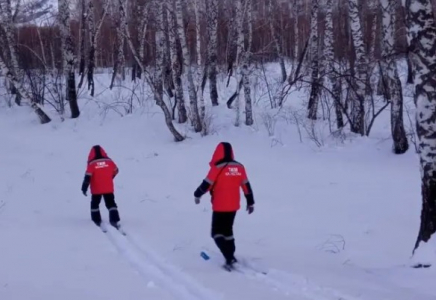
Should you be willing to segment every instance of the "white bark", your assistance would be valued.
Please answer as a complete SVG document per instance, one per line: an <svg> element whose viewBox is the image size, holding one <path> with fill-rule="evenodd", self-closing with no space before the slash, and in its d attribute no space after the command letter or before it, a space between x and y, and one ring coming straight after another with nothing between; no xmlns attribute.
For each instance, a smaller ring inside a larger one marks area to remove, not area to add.
<svg viewBox="0 0 436 300"><path fill-rule="evenodd" d="M350 18L351 33L354 46L356 53L356 61L355 65L356 69L356 73L355 96L352 103L351 120L352 121L351 128L352 132L364 135L365 133L365 111L366 87L368 72L368 61L363 36L363 31L360 16L359 5L358 0L348 0L349 20Z"/></svg>
<svg viewBox="0 0 436 300"><path fill-rule="evenodd" d="M96 11L92 0L90 0L88 4L87 21L88 25L89 37L89 47L88 68L87 72L88 90L90 90L90 94L93 98L95 91L94 75L94 71L96 64L96 59L98 40L99 34L103 23L108 12L109 6L111 0L107 0L104 6L102 15L96 27L95 24L95 15Z"/></svg>
<svg viewBox="0 0 436 300"><path fill-rule="evenodd" d="M388 99L387 100L391 102L391 130L394 143L393 149L394 153L399 154L405 153L408 149L408 142L403 121L403 100L402 87L396 63L394 57L395 31L396 16L397 0L380 0L381 7L383 12L382 20L383 44L382 50L384 65L383 69L384 73L382 77L385 93Z"/></svg>
<svg viewBox="0 0 436 300"><path fill-rule="evenodd" d="M286 74L286 70L284 58L282 48L280 37L277 33L275 29L274 22L274 18L272 17L274 13L274 5L273 1L278 1L276 0L268 0L268 12L270 16L268 21L271 35L275 48L275 50L278 56L279 62L282 78L282 83L286 81L287 76Z"/></svg>
<svg viewBox="0 0 436 300"><path fill-rule="evenodd" d="M318 24L319 0L313 0L312 3L311 26L311 30L310 33L311 37L310 42L311 64L311 73L312 71L311 80L311 91L309 99L308 108L309 111L308 116L309 119L315 120L317 119L317 115L320 92L319 71L319 45Z"/></svg>
<svg viewBox="0 0 436 300"><path fill-rule="evenodd" d="M195 132L202 132L202 125L199 114L198 105L197 95L194 82L194 78L193 71L191 65L191 56L189 52L186 35L184 28L183 15L183 5L185 2L185 0L176 0L176 17L178 29L178 34L181 44L183 56L184 69L185 69L187 73L188 85L188 90L190 101L190 114L191 119Z"/></svg>
<svg viewBox="0 0 436 300"><path fill-rule="evenodd" d="M324 55L323 62L326 66L326 74L332 89L333 104L335 109L337 128L340 129L344 126L344 123L342 109L342 97L340 77L338 79L337 72L335 63L334 46L333 16L333 0L327 0L326 3L325 29L324 46Z"/></svg>
<svg viewBox="0 0 436 300"><path fill-rule="evenodd" d="M17 88L17 92L23 97L29 99L30 105L31 107L37 115L41 124L45 124L51 122L51 120L49 116L45 113L41 107L27 91L21 87L14 73L12 73L10 69L5 63L0 54L0 75L1 75L5 76L10 83Z"/></svg>
<svg viewBox="0 0 436 300"><path fill-rule="evenodd" d="M71 35L70 28L70 9L68 0L58 0L58 5L59 9L58 20L61 38L62 48L62 61L64 73L66 77L67 84L66 85L67 90L66 91L67 99L70 106L71 113L71 117L75 118L79 117L80 113L77 101L77 94L75 80L75 69L76 57L74 51L74 47Z"/></svg>
<svg viewBox="0 0 436 300"><path fill-rule="evenodd" d="M433 11L432 1L428 0L406 0L406 4L408 35L412 62L415 75L415 95L417 132L419 141L419 152L421 169L422 189L422 201L421 224L414 250L421 249L426 247L435 245L434 236L436 229L436 72L435 68L436 64L436 26Z"/></svg>
<svg viewBox="0 0 436 300"><path fill-rule="evenodd" d="M196 48L197 56L196 87L197 97L199 105L199 111L200 119L203 124L203 133L205 133L207 129L204 124L205 114L205 103L203 91L202 87L203 79L205 78L207 69L206 68L206 63L203 58L202 52L201 33L201 16L204 15L205 11L203 4L204 4L204 0L194 0L195 21L196 27Z"/></svg>
<svg viewBox="0 0 436 300"><path fill-rule="evenodd" d="M116 79L119 83L125 80L125 57L124 50L126 27L126 0L115 0L116 8L116 14L113 10L113 14L112 18L114 22L115 26L116 36L116 40L115 61L113 74L110 87L112 89Z"/></svg>
<svg viewBox="0 0 436 300"><path fill-rule="evenodd" d="M6 45L4 45L7 51L10 62L8 65L9 71L13 76L13 77L17 79L19 75L19 68L17 56L16 43L14 35L15 26L14 26L12 10L11 4L11 0L4 0L0 2L0 26L2 27L5 34L5 41ZM15 102L19 105L21 104L21 98L20 93L17 92L18 86L16 86L10 80L11 86L11 92L16 94ZM18 80L15 82L18 83Z"/></svg>
<svg viewBox="0 0 436 300"><path fill-rule="evenodd" d="M85 44L86 34L87 14L88 12L86 6L86 0L80 0L81 11L80 30L80 53L79 72L80 80L78 85L78 89L81 89L82 86L84 81L85 75L85 70L86 58L85 49L86 45Z"/></svg>
<svg viewBox="0 0 436 300"><path fill-rule="evenodd" d="M209 40L208 49L208 58L209 64L208 69L210 93L211 101L213 106L217 106L218 104L217 72L218 73L217 67L218 47L218 0L207 0L207 16Z"/></svg>
<svg viewBox="0 0 436 300"><path fill-rule="evenodd" d="M300 40L299 31L299 21L300 9L299 0L293 0L293 6L292 10L294 19L293 20L294 44L294 48L293 46L294 52L294 59L295 63L297 63L299 56L300 53L299 48L299 38Z"/></svg>
<svg viewBox="0 0 436 300"><path fill-rule="evenodd" d="M167 126L173 135L176 141L183 141L184 137L177 131L172 122L172 117L170 112L164 100L163 89L163 71L165 67L165 38L163 29L164 27L164 11L166 8L166 1L157 0L153 0L154 11L156 18L155 34L156 50L156 66L153 78L150 85L152 87L156 102L158 106L160 106L164 114Z"/></svg>
<svg viewBox="0 0 436 300"><path fill-rule="evenodd" d="M187 115L185 105L184 93L183 88L183 84L181 76L182 72L182 66L180 65L177 53L177 23L174 10L175 6L173 0L167 0L167 7L171 8L167 15L168 21L168 32L170 44L170 54L172 72L172 76L175 87L175 96L177 104L178 114L178 123L185 123L187 120Z"/></svg>

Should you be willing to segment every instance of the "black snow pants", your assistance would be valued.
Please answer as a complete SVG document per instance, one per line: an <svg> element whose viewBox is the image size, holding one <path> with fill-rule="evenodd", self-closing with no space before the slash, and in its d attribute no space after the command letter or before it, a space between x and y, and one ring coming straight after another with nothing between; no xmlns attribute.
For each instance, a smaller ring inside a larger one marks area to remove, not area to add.
<svg viewBox="0 0 436 300"><path fill-rule="evenodd" d="M231 263L235 259L234 254L236 249L235 244L235 240L233 234L233 226L236 212L213 212L212 218L212 222L211 235L215 242L217 246L220 250L226 260L226 263Z"/></svg>
<svg viewBox="0 0 436 300"><path fill-rule="evenodd" d="M91 200L91 218L94 223L99 226L101 223L101 216L100 212L99 207L102 197L104 198L105 204L109 212L109 220L112 225L116 225L120 220L119 214L116 202L115 201L115 197L113 193L109 193L111 194L96 194L92 195Z"/></svg>

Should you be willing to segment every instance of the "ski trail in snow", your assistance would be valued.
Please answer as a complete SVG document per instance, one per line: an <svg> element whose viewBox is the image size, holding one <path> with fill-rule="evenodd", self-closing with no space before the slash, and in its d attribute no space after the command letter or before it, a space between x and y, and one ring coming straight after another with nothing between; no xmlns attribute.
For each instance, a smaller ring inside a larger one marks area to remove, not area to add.
<svg viewBox="0 0 436 300"><path fill-rule="evenodd" d="M271 269L266 271L256 267L244 258L238 258L239 262L237 273L241 275L269 286L275 291L295 299L320 300L362 300L362 297L357 298L343 293L334 289L321 286L300 275L282 271ZM215 257L218 255L213 251L206 250Z"/></svg>
<svg viewBox="0 0 436 300"><path fill-rule="evenodd" d="M269 270L267 274L263 274L262 272L257 270L246 263L243 264L247 265L241 268L245 274L250 278L264 283L270 286L275 290L283 293L288 296L297 296L312 300L357 300L357 298L344 294L341 292L333 289L320 286L312 282L307 278L303 276L276 270Z"/></svg>
<svg viewBox="0 0 436 300"><path fill-rule="evenodd" d="M324 300L357 300L357 298L352 296L347 295L341 292L331 288L323 287L311 281L307 278L303 276L276 270L270 270L265 278L260 278L260 280L263 280L268 284L278 289L286 292L291 294L302 295L309 299Z"/></svg>
<svg viewBox="0 0 436 300"><path fill-rule="evenodd" d="M143 243L139 243L138 240L125 230L127 235L124 236L111 226L107 226L109 231L106 234L111 242L121 254L148 282L149 287L153 285L153 279L156 279L156 283L173 294L176 299L197 300L216 300L223 298L204 287L188 275L179 270L174 266L167 262L152 250L147 247Z"/></svg>

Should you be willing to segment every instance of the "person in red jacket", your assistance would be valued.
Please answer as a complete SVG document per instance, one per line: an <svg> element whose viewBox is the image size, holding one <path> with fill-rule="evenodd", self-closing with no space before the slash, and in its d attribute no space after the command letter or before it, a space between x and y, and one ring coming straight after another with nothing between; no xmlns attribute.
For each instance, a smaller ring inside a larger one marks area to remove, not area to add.
<svg viewBox="0 0 436 300"><path fill-rule="evenodd" d="M211 235L226 260L226 266L230 267L237 261L234 255L236 248L233 233L233 226L235 217L237 212L240 208L240 188L242 188L247 202L247 210L250 215L254 210L254 198L251 186L246 173L244 165L234 160L234 155L231 143L223 142L217 145L210 164L210 170L207 176L196 190L194 194L196 204L200 204L200 198L209 191L211 195L212 209L213 209Z"/></svg>
<svg viewBox="0 0 436 300"><path fill-rule="evenodd" d="M91 220L99 227L101 223L101 216L99 206L102 198L104 198L105 204L109 212L109 216L110 224L115 227L118 227L120 219L117 205L115 201L113 180L119 171L117 166L112 159L108 157L104 149L99 145L94 145L90 151L88 158L86 173L82 185L82 191L85 196L87 196L87 191L90 184L91 192Z"/></svg>

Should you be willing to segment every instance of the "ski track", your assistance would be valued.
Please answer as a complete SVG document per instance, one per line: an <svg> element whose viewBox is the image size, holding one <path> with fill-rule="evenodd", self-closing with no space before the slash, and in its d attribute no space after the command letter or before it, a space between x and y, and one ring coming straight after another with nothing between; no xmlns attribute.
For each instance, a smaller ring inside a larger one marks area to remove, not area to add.
<svg viewBox="0 0 436 300"><path fill-rule="evenodd" d="M277 270L269 270L268 274L264 274L260 271L257 271L249 265L246 267L242 267L243 272L250 278L264 283L270 286L275 290L281 292L287 296L295 296L302 297L309 300L357 300L357 298L347 295L333 289L322 287L312 282L308 279L302 276Z"/></svg>
<svg viewBox="0 0 436 300"><path fill-rule="evenodd" d="M249 262L245 259L239 259L240 265L235 273L237 273L248 278L262 283L271 287L274 291L279 292L294 299L321 300L357 300L358 298L348 295L334 289L320 286L312 282L307 278L303 276L283 271L270 269L266 273ZM212 250L213 256L214 257L217 255Z"/></svg>
<svg viewBox="0 0 436 300"><path fill-rule="evenodd" d="M193 299L212 300L224 299L214 292L207 289L197 282L197 281L168 263L143 243L139 243L138 240L123 228L126 235L125 237L110 225L108 225L106 234L110 241L127 261L147 280L149 285L152 284L152 279L156 278L159 285L170 292L178 299L195 300Z"/></svg>

